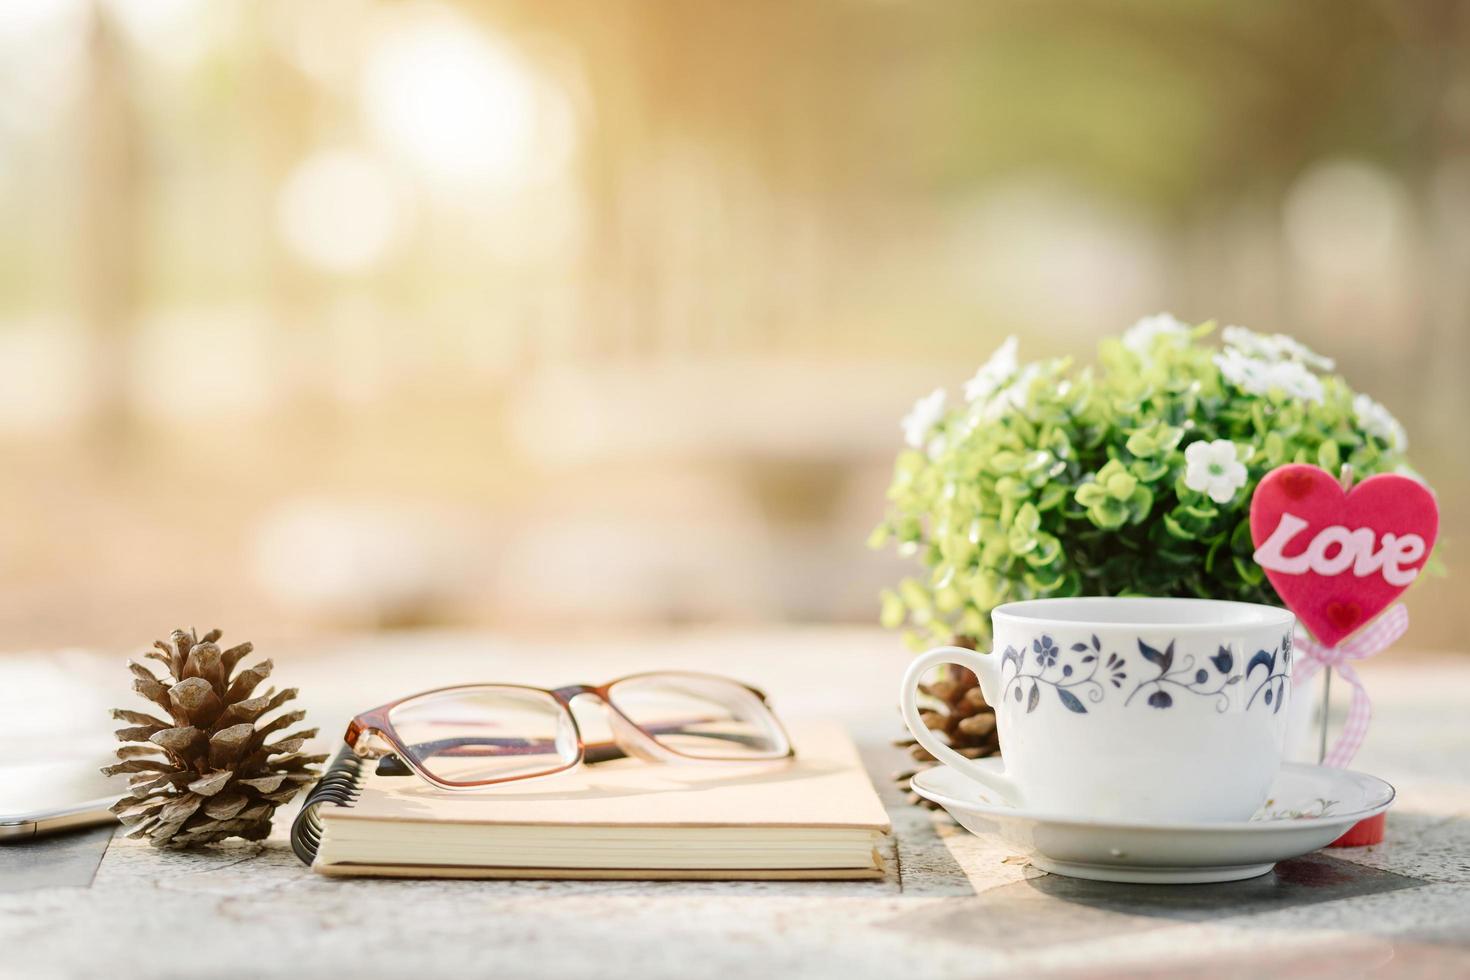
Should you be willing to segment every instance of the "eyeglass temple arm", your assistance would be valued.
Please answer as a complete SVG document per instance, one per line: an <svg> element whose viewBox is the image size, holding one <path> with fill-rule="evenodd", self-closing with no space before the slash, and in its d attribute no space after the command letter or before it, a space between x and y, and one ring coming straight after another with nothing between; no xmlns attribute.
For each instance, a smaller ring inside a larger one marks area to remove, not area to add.
<svg viewBox="0 0 1470 980"><path fill-rule="evenodd" d="M556 751L555 740L535 740L470 736L450 738L418 743L407 747L419 757L428 758L438 755L524 755L543 754ZM585 743L583 761L588 764L595 764L625 757L626 753L614 742ZM412 771L400 760L392 756L386 756L379 762L378 775L409 775ZM733 733L701 732L699 736L754 746L762 740L758 737ZM643 730L652 735L676 733L703 719L644 726Z"/></svg>
<svg viewBox="0 0 1470 980"><path fill-rule="evenodd" d="M456 738L416 744L408 747L424 759L439 754L482 755L542 754L556 750L552 741L533 743L522 740L502 740L522 742L508 753L502 745L492 752L454 752L453 750L501 740ZM600 742L585 744L583 763L596 764L626 757L626 753L614 742ZM380 776L411 776L413 772L396 754L388 754L379 759L376 773Z"/></svg>

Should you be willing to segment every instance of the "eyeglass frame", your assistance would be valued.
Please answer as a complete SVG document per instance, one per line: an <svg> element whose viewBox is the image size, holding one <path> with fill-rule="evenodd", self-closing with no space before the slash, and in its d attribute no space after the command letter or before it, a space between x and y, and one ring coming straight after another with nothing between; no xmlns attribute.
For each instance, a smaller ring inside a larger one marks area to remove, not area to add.
<svg viewBox="0 0 1470 980"><path fill-rule="evenodd" d="M467 793L490 786L557 775L582 766L630 756L661 763L757 764L777 762L796 756L789 734L761 689L728 677L704 672L676 671L647 671L623 676L601 685L572 684L552 689L521 684L489 682L449 685L412 694L355 715L349 723L342 739L358 758L380 759L393 755L419 777L439 789ZM399 735L390 718L393 708L429 695L481 688L493 688L526 691L549 696L561 709L576 740L576 755L570 762L555 769L472 781L445 780L426 769ZM780 739L785 751L763 756L695 756L664 745L653 734L627 716L612 700L609 693L618 683L651 677L687 677L732 684L754 697ZM611 742L585 742L572 703L577 697L595 697L606 709L613 737Z"/></svg>

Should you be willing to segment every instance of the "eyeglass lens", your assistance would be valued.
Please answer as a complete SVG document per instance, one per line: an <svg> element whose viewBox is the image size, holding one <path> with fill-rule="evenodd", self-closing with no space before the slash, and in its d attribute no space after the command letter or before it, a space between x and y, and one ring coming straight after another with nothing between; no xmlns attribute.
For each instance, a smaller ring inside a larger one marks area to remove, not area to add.
<svg viewBox="0 0 1470 980"><path fill-rule="evenodd" d="M558 701L548 693L528 689L486 685L429 693L405 701L391 708L388 719L415 764L445 783L474 783L555 772L573 764L578 758L577 740L571 717Z"/></svg>
<svg viewBox="0 0 1470 980"><path fill-rule="evenodd" d="M665 748L689 757L708 759L759 759L784 757L790 746L765 702L743 685L721 678L690 674L671 673L642 675L619 680L608 689L608 700L626 717Z"/></svg>

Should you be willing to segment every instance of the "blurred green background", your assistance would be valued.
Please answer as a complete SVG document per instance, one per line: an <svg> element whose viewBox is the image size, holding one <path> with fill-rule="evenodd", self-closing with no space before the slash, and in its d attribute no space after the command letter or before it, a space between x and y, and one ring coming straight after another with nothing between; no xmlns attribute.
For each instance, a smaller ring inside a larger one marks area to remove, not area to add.
<svg viewBox="0 0 1470 980"><path fill-rule="evenodd" d="M1009 332L1021 336L1023 358L1092 352L1098 338L1158 310L1297 335L1405 421L1414 461L1445 502L1444 577L1414 590L1414 646L1463 650L1470 619L1454 576L1465 519L1470 362L1470 5L1457 2L902 2L898 0L540 0L447 4L358 0L8 0L0 12L0 409L0 646L143 643L185 622L257 639L412 625L482 625L567 632L701 622L871 622L898 560L862 546L879 515L903 411L936 383L957 387Z"/></svg>

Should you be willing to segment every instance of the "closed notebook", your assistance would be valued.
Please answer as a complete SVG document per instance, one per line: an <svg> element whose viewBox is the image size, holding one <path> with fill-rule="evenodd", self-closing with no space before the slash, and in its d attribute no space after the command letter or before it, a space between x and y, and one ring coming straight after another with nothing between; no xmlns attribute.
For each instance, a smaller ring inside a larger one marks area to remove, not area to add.
<svg viewBox="0 0 1470 980"><path fill-rule="evenodd" d="M883 876L882 842L891 827L848 735L836 724L814 724L791 729L797 753L793 760L744 766L663 765L623 758L560 775L466 793L441 791L413 777L375 775L374 765L343 752L310 795L291 832L296 853L320 873L336 875L463 877L777 879L793 878L873 878Z"/></svg>

